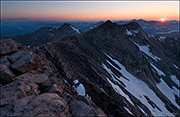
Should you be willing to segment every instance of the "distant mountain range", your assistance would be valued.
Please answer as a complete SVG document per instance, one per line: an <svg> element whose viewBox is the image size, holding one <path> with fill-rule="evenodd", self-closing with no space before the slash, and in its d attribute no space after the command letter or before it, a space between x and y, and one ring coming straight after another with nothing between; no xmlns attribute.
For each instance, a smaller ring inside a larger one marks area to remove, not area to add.
<svg viewBox="0 0 180 117"><path fill-rule="evenodd" d="M45 26L46 27L58 27L62 26L65 22L45 21L11 21L5 22L5 21L1 23L1 35L4 36L20 35L29 33L37 31L40 28ZM143 19L138 20L132 19L134 20L124 21L112 21L118 24L126 24L130 22L135 22L139 23L146 33L151 34L164 34L171 33L172 36L176 35L177 37L177 33L179 30L179 21L174 21L176 20L170 21L168 21L164 23L163 24L158 21L151 21L141 20ZM98 22L78 21L76 22L68 22L69 24L73 25L79 29L83 32L85 32L98 26L105 22L103 21Z"/></svg>

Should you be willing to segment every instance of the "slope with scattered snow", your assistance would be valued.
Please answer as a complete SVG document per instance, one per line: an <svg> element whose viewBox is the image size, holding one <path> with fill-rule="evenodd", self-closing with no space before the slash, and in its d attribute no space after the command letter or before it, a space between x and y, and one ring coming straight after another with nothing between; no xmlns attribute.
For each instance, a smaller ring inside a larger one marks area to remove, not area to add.
<svg viewBox="0 0 180 117"><path fill-rule="evenodd" d="M126 86L127 87L124 87L127 91L131 93L132 95L138 99L150 110L153 115L158 116L166 116L168 115L173 116L165 107L164 101L163 103L156 95L153 91L153 90L150 89L147 84L133 76L132 74L128 72L124 66L116 60L112 58L108 55L106 53L106 57L107 56L122 69L120 71L117 67L114 69L118 69L119 72L125 77L129 79L129 80L124 79L126 78L121 77L117 77L119 80L123 82ZM148 96L150 99L151 100L162 110L162 112L156 108L152 107L148 102L144 96L144 95ZM107 59L106 61L109 63L110 63ZM116 90L118 89L116 86ZM114 67L116 66L111 66Z"/></svg>

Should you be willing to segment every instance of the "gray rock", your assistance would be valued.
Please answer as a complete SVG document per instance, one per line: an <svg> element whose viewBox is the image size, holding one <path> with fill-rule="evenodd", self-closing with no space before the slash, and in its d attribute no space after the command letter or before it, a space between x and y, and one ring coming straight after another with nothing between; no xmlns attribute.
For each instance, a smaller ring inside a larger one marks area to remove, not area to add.
<svg viewBox="0 0 180 117"><path fill-rule="evenodd" d="M50 85L50 81L47 75L39 73L40 74L34 73L28 73L30 72L23 74L13 79L19 80L28 81L29 81L33 82L37 84L42 87L46 87Z"/></svg>
<svg viewBox="0 0 180 117"><path fill-rule="evenodd" d="M11 72L11 71L6 65L0 64L0 83L5 84L10 82L14 79L11 79L16 76Z"/></svg>
<svg viewBox="0 0 180 117"><path fill-rule="evenodd" d="M19 72L24 73L35 68L39 66L40 62L38 56L34 54L31 53L31 52L27 52L22 55L21 56L18 60L14 62L11 66L14 70Z"/></svg>
<svg viewBox="0 0 180 117"><path fill-rule="evenodd" d="M14 100L25 97L31 95L35 95L39 94L38 85L34 84L36 83L30 82L19 81L15 81L11 83L0 88L0 93L1 91L0 97L1 101L0 99L0 106L2 106L6 105L10 103Z"/></svg>
<svg viewBox="0 0 180 117"><path fill-rule="evenodd" d="M17 52L8 57L9 59L12 63L19 59L20 59L20 57L28 55L28 52L20 51Z"/></svg>
<svg viewBox="0 0 180 117"><path fill-rule="evenodd" d="M9 39L3 39L5 40L0 40L0 56L2 56L16 52L18 49L18 43L13 40Z"/></svg>
<svg viewBox="0 0 180 117"><path fill-rule="evenodd" d="M1 116L62 116L62 117L66 116L70 116L69 112L68 111L68 106L61 97L54 93L45 93L38 96L29 96L25 98L20 99L15 101L11 104L6 106L5 107L0 109L1 113Z"/></svg>
<svg viewBox="0 0 180 117"><path fill-rule="evenodd" d="M92 102L87 99L84 97L80 97L76 98L73 98L73 99L70 103L69 105L70 111L73 117L74 116L88 116L86 115L91 116L97 116L101 117L104 116L102 117L106 116L103 111Z"/></svg>

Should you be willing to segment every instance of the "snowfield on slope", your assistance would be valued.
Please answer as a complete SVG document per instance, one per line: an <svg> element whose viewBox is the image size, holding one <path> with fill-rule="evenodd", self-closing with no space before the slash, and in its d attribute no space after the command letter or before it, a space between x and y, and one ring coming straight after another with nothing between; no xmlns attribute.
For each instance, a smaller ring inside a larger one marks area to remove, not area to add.
<svg viewBox="0 0 180 117"><path fill-rule="evenodd" d="M150 89L146 83L133 76L132 74L128 72L124 66L119 62L108 55L106 54L104 54L122 69L120 70L116 67L111 64L110 65L119 71L124 77L118 77L116 76L113 77L117 77L120 81L121 81L126 85L125 89L129 92L135 97L141 101L151 112L154 116L173 116L166 108L164 102L161 101L154 92L154 91ZM148 102L144 95L149 97L162 111L158 110L157 108L153 108ZM111 70L111 73L109 68L105 68L108 73L112 76L113 76L112 72ZM121 88L117 85L115 91ZM106 59L107 63L111 63L111 62L107 60ZM124 76L125 77L129 79L130 80L125 79ZM119 85L121 85L120 82ZM120 90L119 92L121 92Z"/></svg>
<svg viewBox="0 0 180 117"><path fill-rule="evenodd" d="M134 42L134 44L138 46L139 50L141 51L156 61L161 60L160 58L154 55L150 52L149 45L144 46L146 45L141 46Z"/></svg>

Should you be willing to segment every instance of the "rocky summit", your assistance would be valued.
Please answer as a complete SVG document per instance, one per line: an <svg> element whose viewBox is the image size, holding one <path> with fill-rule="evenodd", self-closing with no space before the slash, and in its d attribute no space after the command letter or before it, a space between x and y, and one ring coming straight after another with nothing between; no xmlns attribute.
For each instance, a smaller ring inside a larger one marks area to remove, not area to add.
<svg viewBox="0 0 180 117"><path fill-rule="evenodd" d="M179 46L180 48L179 38L174 39L170 37L165 39L159 36L155 36L147 35L138 23L134 22L127 24L119 25L108 20L104 23L96 27L89 31L82 33L76 28L69 24L65 24L58 28L42 28L37 32L28 34L21 38L30 41L35 39L34 35L40 36L30 44L35 48L29 48L25 46L29 44L18 44L15 40L19 40L17 36L14 40L8 39L2 39L0 43L1 44L0 57L0 99L1 97L0 106L1 116L81 116L85 117L90 116L96 116L103 117L108 116L112 117L127 116L179 116L180 112L180 98L179 93L180 87L179 83L180 79L179 72L180 66L179 57ZM49 35L48 31L56 34L56 38L45 36L51 40L40 43L42 39L41 35ZM57 33L59 31L64 33Z"/></svg>

